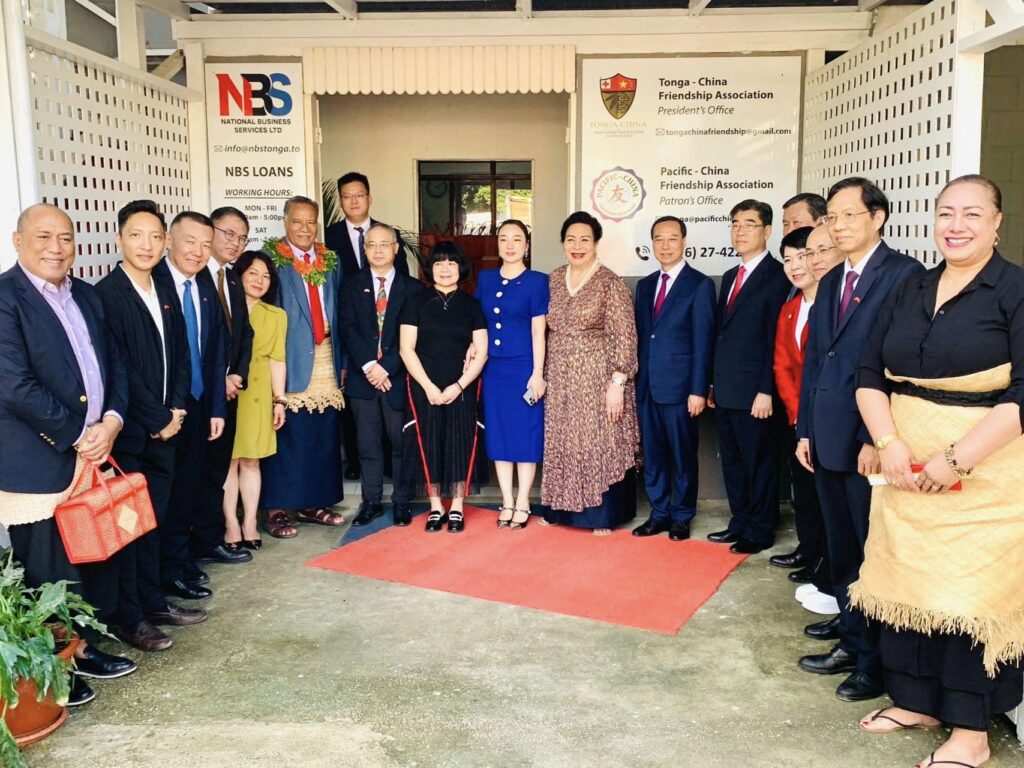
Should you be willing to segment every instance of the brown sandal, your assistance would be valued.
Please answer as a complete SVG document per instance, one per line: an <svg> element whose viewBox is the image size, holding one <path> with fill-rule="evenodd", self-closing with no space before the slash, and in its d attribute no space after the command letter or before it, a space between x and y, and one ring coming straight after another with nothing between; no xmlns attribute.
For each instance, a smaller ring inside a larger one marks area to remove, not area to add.
<svg viewBox="0 0 1024 768"><path fill-rule="evenodd" d="M298 534L298 530L293 525L287 512L283 511L269 513L265 522L264 527L267 533L273 537L284 539L294 538Z"/></svg>
<svg viewBox="0 0 1024 768"><path fill-rule="evenodd" d="M346 521L342 514L323 508L314 510L306 510L297 512L298 522L310 523L333 527L343 526Z"/></svg>

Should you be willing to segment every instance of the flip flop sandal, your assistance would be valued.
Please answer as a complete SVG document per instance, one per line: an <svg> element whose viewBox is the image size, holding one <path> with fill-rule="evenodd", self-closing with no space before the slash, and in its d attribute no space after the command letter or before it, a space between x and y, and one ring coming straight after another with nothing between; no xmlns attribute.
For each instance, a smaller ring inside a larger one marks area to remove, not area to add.
<svg viewBox="0 0 1024 768"><path fill-rule="evenodd" d="M938 765L947 765L958 766L961 768L982 768L980 767L986 763L982 763L977 766L958 761L950 760L934 760L935 752L933 752L929 757L928 767Z"/></svg>
<svg viewBox="0 0 1024 768"><path fill-rule="evenodd" d="M891 707L878 710L873 714L869 716L868 725L879 720L884 720L894 724L896 727L888 728L884 730L875 730L866 728L864 724L860 724L861 729L868 733L877 734L883 734L894 733L903 730L927 730L931 731L940 729L940 725L936 724L908 724L901 722L890 716L884 714L894 708Z"/></svg>
<svg viewBox="0 0 1024 768"><path fill-rule="evenodd" d="M294 538L299 533L292 523L289 516L286 512L269 514L264 524L265 531L274 538L287 539Z"/></svg>
<svg viewBox="0 0 1024 768"><path fill-rule="evenodd" d="M345 518L340 514L325 508L309 511L301 511L297 512L297 517L300 522L316 524L332 527L337 527L345 524Z"/></svg>

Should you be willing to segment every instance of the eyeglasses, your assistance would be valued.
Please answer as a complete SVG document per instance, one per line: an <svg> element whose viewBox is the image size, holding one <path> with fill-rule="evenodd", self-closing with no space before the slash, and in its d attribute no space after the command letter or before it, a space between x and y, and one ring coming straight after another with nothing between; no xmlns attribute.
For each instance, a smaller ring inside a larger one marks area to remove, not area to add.
<svg viewBox="0 0 1024 768"><path fill-rule="evenodd" d="M368 197L368 193L353 193L351 194L347 194L341 195L341 200L345 202L358 201L364 199Z"/></svg>
<svg viewBox="0 0 1024 768"><path fill-rule="evenodd" d="M731 231L738 231L751 232L766 225L762 224L742 223L734 222L730 226Z"/></svg>
<svg viewBox="0 0 1024 768"><path fill-rule="evenodd" d="M831 247L815 249L807 249L799 252L796 254L802 258L809 259L814 257L815 255L824 257L829 253L835 250L836 246L831 246Z"/></svg>
<svg viewBox="0 0 1024 768"><path fill-rule="evenodd" d="M828 225L833 226L840 220L849 225L853 224L853 223L858 216L868 213L873 213L869 210L863 210L865 211L851 212L845 212L841 214L828 214L825 218Z"/></svg>
<svg viewBox="0 0 1024 768"><path fill-rule="evenodd" d="M374 241L372 242L365 242L364 246L367 251L386 250L391 248L397 241Z"/></svg>
<svg viewBox="0 0 1024 768"><path fill-rule="evenodd" d="M248 236L239 235L231 231L220 228L215 226L214 229L222 234L229 243L236 244L245 244L248 240Z"/></svg>

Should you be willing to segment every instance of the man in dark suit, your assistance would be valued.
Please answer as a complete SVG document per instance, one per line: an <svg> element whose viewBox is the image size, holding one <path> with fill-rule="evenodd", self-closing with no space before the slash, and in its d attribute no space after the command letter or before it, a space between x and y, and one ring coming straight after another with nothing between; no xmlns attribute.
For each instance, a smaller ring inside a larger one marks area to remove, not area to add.
<svg viewBox="0 0 1024 768"><path fill-rule="evenodd" d="M361 470L362 504L352 525L363 526L383 513L384 437L390 442L392 453L393 481L392 504L395 525L404 526L410 523L411 489L401 470L402 432L407 394L406 372L399 355L399 332L398 315L405 300L423 289L419 282L396 270L395 261L399 248L396 232L389 225L373 224L366 233L365 253L369 268L342 283L339 302L340 333L351 364L346 389L357 430Z"/></svg>
<svg viewBox="0 0 1024 768"><path fill-rule="evenodd" d="M217 291L206 267L214 232L212 221L202 214L186 210L175 217L169 230L167 255L154 270L153 277L174 291L183 313L190 358L190 380L185 403L186 419L177 438L175 469L169 512L161 537L161 574L167 594L191 599L209 596L209 589L196 589L194 578L197 559L209 555L222 562L248 562L252 556L238 545L234 552L221 541L212 553L197 552L194 530L207 530L209 515L223 522L221 504L211 510L199 493L208 443L216 440L223 432L226 413L225 371L227 367L227 353Z"/></svg>
<svg viewBox="0 0 1024 768"><path fill-rule="evenodd" d="M207 619L205 611L186 609L166 600L160 574L160 537L166 520L175 466L175 439L187 415L185 408L190 378L190 362L184 322L174 291L151 277L162 256L166 239L165 218L152 200L131 201L118 212L117 248L124 260L96 285L106 314L106 332L124 360L130 400L123 427L113 447L113 455L124 471L144 474L159 527L127 546L112 559L111 567L117 567L118 607L111 628L124 642L142 650L157 651L171 647L173 640L156 627L160 624L191 625Z"/></svg>
<svg viewBox="0 0 1024 768"><path fill-rule="evenodd" d="M855 373L878 314L890 295L908 276L924 269L919 262L886 246L880 235L889 214L889 203L883 192L868 179L856 177L837 182L829 191L827 222L832 241L846 260L829 271L821 281L808 323L811 329L807 343L797 427L797 457L806 468L814 472L824 523L833 585L840 608L839 643L830 653L804 656L798 664L807 671L820 674L851 673L837 689L838 698L855 702L881 696L884 692L876 628L868 623L862 613L849 607L848 587L857 579L867 535L871 492L866 476L879 470L878 450L885 446L875 446L860 416L855 399Z"/></svg>
<svg viewBox="0 0 1024 768"><path fill-rule="evenodd" d="M70 565L53 516L55 506L69 495L77 474L105 461L122 426L127 408L127 384L118 350L107 343L102 305L92 286L69 276L75 257L75 226L64 212L52 205L39 204L30 207L20 214L13 242L19 262L0 276L0 420L3 426L0 447L0 522L7 527L14 554L25 569L25 580L30 587L63 579L79 582L82 595L97 606L100 620L109 618L110 570ZM95 644L101 637L88 627L76 627L87 642L75 652L78 671L68 704L80 705L96 697L79 676L114 678L133 672L137 667L131 660L102 653Z"/></svg>
<svg viewBox="0 0 1024 768"><path fill-rule="evenodd" d="M234 444L237 414L237 394L245 389L252 349L253 330L250 324L245 296L238 277L230 266L244 250L248 240L249 224L244 212L232 207L220 207L209 216L215 228L208 268L216 289L228 351L228 361L225 378L227 405L224 431L219 438L209 443L201 487L202 504L205 509L221 509L223 502L223 489L230 464ZM244 538L250 540L258 538L257 530L242 532L235 516L229 513L222 517L204 514L201 526L195 530L196 553L209 553L214 560L219 560L217 547L223 542L239 542Z"/></svg>
<svg viewBox="0 0 1024 768"><path fill-rule="evenodd" d="M651 517L632 532L636 536L650 536L668 530L670 540L679 541L690 537L689 525L696 512L698 473L698 420L706 405L714 340L715 308L714 281L685 262L686 223L675 216L664 216L655 221L651 231L654 254L662 268L637 284L635 310L638 341L638 367L636 391L641 426L645 489L651 505Z"/></svg>
<svg viewBox="0 0 1024 768"><path fill-rule="evenodd" d="M345 217L342 221L333 224L325 229L325 245L338 255L338 262L343 278L351 277L366 267L365 242L369 227L380 222L370 218L370 209L373 200L370 194L370 184L368 178L362 173L351 171L342 175L337 182L340 204ZM342 421L345 457L346 462L344 476L348 480L355 480L360 478L359 454L357 431L353 413L346 409L342 412ZM395 260L395 270L404 276L409 274L404 245L399 236L398 241L398 255Z"/></svg>
<svg viewBox="0 0 1024 768"><path fill-rule="evenodd" d="M731 551L750 555L772 546L779 514L776 424L773 416L773 353L777 319L790 287L781 264L766 250L774 212L768 204L755 200L744 200L731 209L731 243L743 262L723 275L717 310L717 337L714 357L711 405L715 410L724 480L732 516L728 528L708 535L710 541L732 544Z"/></svg>

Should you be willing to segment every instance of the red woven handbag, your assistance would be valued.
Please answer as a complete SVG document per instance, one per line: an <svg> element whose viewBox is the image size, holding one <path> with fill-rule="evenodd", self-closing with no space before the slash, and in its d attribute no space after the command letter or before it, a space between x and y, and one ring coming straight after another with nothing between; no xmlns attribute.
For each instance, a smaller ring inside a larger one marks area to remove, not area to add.
<svg viewBox="0 0 1024 768"><path fill-rule="evenodd" d="M83 469L71 497L57 506L54 515L69 561L73 564L90 563L104 561L131 542L156 528L156 519L145 477L140 473L124 473L111 456L107 461L120 475L108 480L104 478L98 466L92 465L93 485L82 490L82 481L87 479L89 466Z"/></svg>

